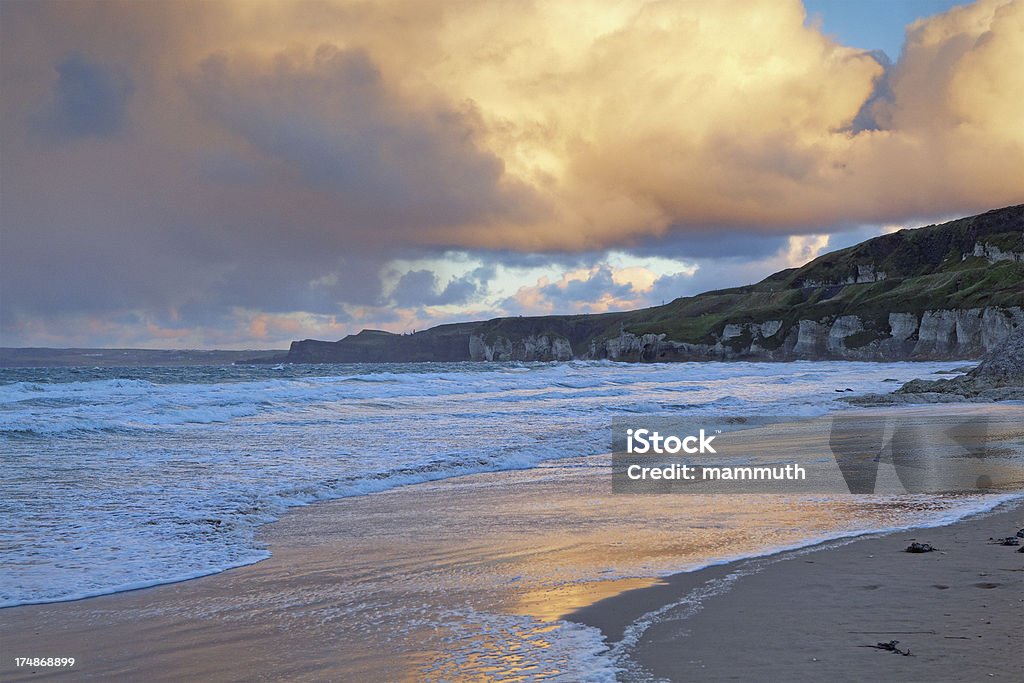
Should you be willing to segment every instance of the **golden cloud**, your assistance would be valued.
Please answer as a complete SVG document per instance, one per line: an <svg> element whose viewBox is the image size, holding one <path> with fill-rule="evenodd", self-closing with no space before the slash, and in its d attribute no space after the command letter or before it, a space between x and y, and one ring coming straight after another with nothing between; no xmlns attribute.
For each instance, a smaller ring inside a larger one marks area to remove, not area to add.
<svg viewBox="0 0 1024 683"><path fill-rule="evenodd" d="M786 233L857 222L889 222L967 212L1024 201L1024 69L1024 1L982 0L909 26L905 52L890 72L866 51L838 44L807 21L800 0L535 2L408 0L252 3L53 3L20 13L8 9L6 38L30 27L8 56L25 65L27 103L46 92L45 74L60 53L80 49L100 62L130 65L136 85L130 108L134 140L121 141L125 158L170 159L145 176L190 198L189 204L219 216L244 211L275 221L318 248L382 242L538 251L599 249L673 231L708 231L724 226ZM191 158L213 151L229 159L222 166L247 168L234 185L213 188L181 178ZM94 168L106 152L79 149L75 159ZM868 102L873 126L859 129L853 124ZM60 162L52 150L43 165Z"/></svg>

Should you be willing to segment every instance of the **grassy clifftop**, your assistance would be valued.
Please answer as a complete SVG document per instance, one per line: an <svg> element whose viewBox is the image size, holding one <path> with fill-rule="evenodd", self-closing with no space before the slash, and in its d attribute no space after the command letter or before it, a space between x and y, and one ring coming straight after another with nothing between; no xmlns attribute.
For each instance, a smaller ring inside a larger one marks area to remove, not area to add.
<svg viewBox="0 0 1024 683"><path fill-rule="evenodd" d="M995 252L989 249L989 256L974 254L977 245L995 245L1000 254L1024 253L1024 204L942 224L880 236L851 247L822 255L804 266L775 273L756 284L677 299L664 306L624 314L626 329L635 333L666 333L670 339L694 343L705 342L727 324L781 320L786 324L801 320L817 320L838 315L856 315L869 320L882 320L894 311L915 313L940 309L962 309L989 306L1019 306L1024 304L1024 262L1009 259L990 261Z"/></svg>

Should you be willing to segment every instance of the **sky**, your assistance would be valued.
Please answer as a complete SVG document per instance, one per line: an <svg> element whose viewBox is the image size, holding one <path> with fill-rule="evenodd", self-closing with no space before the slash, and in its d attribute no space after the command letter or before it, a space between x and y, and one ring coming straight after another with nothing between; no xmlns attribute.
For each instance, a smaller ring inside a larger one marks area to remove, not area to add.
<svg viewBox="0 0 1024 683"><path fill-rule="evenodd" d="M0 346L199 348L282 348L296 338L337 339L365 328L406 332L457 320L630 309L746 282L884 232L946 220L1024 201L1024 0L981 0L964 6L937 0L832 2L813 0L620 0L545 2L398 0L99 2L0 2Z"/></svg>
<svg viewBox="0 0 1024 683"><path fill-rule="evenodd" d="M809 22L820 22L820 28L826 35L843 44L869 50L883 50L890 61L897 62L904 42L906 27L918 19L946 12L957 5L968 4L951 0L805 0L804 4Z"/></svg>

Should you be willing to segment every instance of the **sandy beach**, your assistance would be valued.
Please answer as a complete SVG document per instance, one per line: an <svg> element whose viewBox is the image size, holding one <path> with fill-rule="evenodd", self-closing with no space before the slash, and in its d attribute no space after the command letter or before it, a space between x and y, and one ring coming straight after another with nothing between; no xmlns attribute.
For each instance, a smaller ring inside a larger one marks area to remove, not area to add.
<svg viewBox="0 0 1024 683"><path fill-rule="evenodd" d="M936 510L920 501L850 495L844 500L774 496L622 496L594 489L594 470L607 477L607 459L582 458L543 468L465 477L297 509L264 530L263 537L273 556L265 561L201 579L70 602L9 608L0 611L3 680L485 680L646 680L651 673L672 680L842 677L853 672L879 680L976 679L980 673L1013 678L1019 659L1024 554L988 542L989 537L1012 535L1024 524L1021 508L972 518L947 527L901 532L875 539L832 542L807 550L669 576L670 570L801 544L808 534L826 538L843 525L880 528L918 514L935 518ZM15 657L76 657L74 668L13 667ZM702 601L699 610L674 604L726 582L730 590ZM891 639L912 650L913 658L863 647ZM931 543L941 550L921 556L901 552L911 538ZM646 614L660 610L656 623L645 630Z"/></svg>
<svg viewBox="0 0 1024 683"><path fill-rule="evenodd" d="M813 548L676 575L657 586L616 596L577 612L570 618L599 627L613 644L635 639L629 655L642 668L641 675L676 681L703 680L821 680L944 681L1019 680L1022 674L1021 649L1024 644L1024 554L1016 552L1021 546L1002 546L989 539L1013 535L1024 526L1024 508L1012 505L944 527L913 530L817 546ZM914 541L933 545L938 551L918 555L904 551ZM634 621L658 610L658 622L639 630ZM894 641L908 656L871 647Z"/></svg>

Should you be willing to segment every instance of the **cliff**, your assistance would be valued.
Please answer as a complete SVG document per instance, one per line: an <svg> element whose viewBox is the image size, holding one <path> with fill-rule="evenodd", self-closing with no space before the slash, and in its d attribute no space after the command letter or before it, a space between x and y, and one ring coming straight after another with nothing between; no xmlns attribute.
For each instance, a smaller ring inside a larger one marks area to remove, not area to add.
<svg viewBox="0 0 1024 683"><path fill-rule="evenodd" d="M369 329L336 342L295 341L287 355L274 361L297 362L530 361L593 359L636 361L845 359L877 360L976 358L999 347L1015 328L1024 326L1024 204L946 223L879 236L849 248L825 254L802 267L773 274L757 284L684 297L659 307L609 314L505 318L440 326L407 336Z"/></svg>

